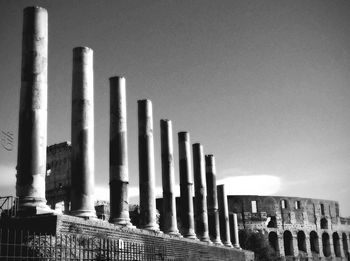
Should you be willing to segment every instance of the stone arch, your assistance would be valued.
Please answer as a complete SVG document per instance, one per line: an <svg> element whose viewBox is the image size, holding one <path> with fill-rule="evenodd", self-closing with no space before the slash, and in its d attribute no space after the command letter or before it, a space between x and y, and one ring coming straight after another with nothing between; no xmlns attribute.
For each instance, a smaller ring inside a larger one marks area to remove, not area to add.
<svg viewBox="0 0 350 261"><path fill-rule="evenodd" d="M311 252L313 252L319 254L319 246L318 235L315 231L311 231L310 234L310 244Z"/></svg>
<svg viewBox="0 0 350 261"><path fill-rule="evenodd" d="M288 230L286 230L283 235L284 244L284 248L285 256L292 256L294 255L293 244L293 238L292 233Z"/></svg>
<svg viewBox="0 0 350 261"><path fill-rule="evenodd" d="M274 249L277 254L279 251L279 246L277 233L273 231L271 231L268 236L270 246Z"/></svg>
<svg viewBox="0 0 350 261"><path fill-rule="evenodd" d="M298 250L301 251L305 252L307 251L306 248L306 237L304 232L303 231L299 231L297 234Z"/></svg>
<svg viewBox="0 0 350 261"><path fill-rule="evenodd" d="M269 216L276 216L276 206L278 206L277 201L272 197L267 197L263 199L262 206L264 206L264 210L267 214Z"/></svg>
<svg viewBox="0 0 350 261"><path fill-rule="evenodd" d="M326 218L322 218L320 224L321 222L321 229L328 229L328 222Z"/></svg>
<svg viewBox="0 0 350 261"><path fill-rule="evenodd" d="M328 234L329 233L324 232L322 235L322 241L323 249L323 253L325 257L329 257L331 255L330 238Z"/></svg>
<svg viewBox="0 0 350 261"><path fill-rule="evenodd" d="M333 241L334 253L336 257L341 257L341 251L340 242L340 238L337 232L334 232L332 236L333 237Z"/></svg>

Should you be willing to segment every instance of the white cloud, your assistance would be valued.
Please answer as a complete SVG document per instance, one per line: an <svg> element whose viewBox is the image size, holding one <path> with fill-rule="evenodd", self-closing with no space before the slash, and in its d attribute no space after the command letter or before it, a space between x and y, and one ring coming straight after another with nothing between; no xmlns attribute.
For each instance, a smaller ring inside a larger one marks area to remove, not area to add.
<svg viewBox="0 0 350 261"><path fill-rule="evenodd" d="M227 195L271 195L275 194L280 191L281 185L281 179L278 177L270 175L250 175L248 176L236 176L224 178L217 181L217 184L225 184L225 188Z"/></svg>

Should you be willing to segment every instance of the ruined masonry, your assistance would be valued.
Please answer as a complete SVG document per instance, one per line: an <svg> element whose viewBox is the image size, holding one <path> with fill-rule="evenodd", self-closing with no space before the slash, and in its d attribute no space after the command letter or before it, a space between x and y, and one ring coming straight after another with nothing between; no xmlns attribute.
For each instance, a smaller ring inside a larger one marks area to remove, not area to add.
<svg viewBox="0 0 350 261"><path fill-rule="evenodd" d="M128 168L126 96L125 78L118 76L110 77L110 174L110 218L105 221L97 219L94 198L94 110L93 87L94 80L93 59L93 50L88 47L77 47L73 49L71 137L73 142L60 144L57 148L49 147L47 151L47 60L48 38L48 15L46 9L39 7L29 7L24 9L23 31L21 88L19 122L19 135L16 192L18 212L13 216L5 216L0 219L0 258L25 258L22 250L33 257L68 258L78 260L94 260L103 258L125 260L172 260L253 260L253 253L232 247L229 241L229 224L225 221L226 231L222 245L218 236L218 219L214 217L215 237L214 245L210 240L208 224L205 159L202 144L193 144L196 214L193 216L192 181L190 167L189 134L185 132L179 133L181 195L184 208L176 208L176 200L174 196L174 170L172 134L172 124L170 120L161 120L162 170L164 198L162 210L165 220L162 233L158 225L155 192L155 182L153 122L153 109L151 100L139 100L138 105L140 210L137 228L130 222L128 198ZM64 215L46 205L46 195L49 203L54 207L58 199L64 200ZM177 229L177 210L180 210L182 218L181 229ZM211 182L210 192L215 201L216 188ZM3 236L3 230L10 229L15 236ZM65 171L63 178L55 175L58 168ZM217 213L214 201L210 211ZM9 250L8 245L19 246ZM212 161L210 172L214 174ZM48 185L45 190L45 177ZM60 159L58 165L55 156ZM23 233L27 233L28 237L23 237Z"/></svg>

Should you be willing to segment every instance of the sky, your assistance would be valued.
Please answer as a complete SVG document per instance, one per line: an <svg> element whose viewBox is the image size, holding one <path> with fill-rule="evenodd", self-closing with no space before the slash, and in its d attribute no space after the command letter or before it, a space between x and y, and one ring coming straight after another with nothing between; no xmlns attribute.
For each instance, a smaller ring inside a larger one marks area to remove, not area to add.
<svg viewBox="0 0 350 261"><path fill-rule="evenodd" d="M79 46L89 46L94 50L95 180L97 197L108 197L109 103L109 78L117 75L126 77L127 91L128 137L130 190L131 201L138 201L137 100L148 98L153 102L156 176L157 193L161 195L160 136L159 119L170 119L173 123L176 184L179 183L178 168L177 131L189 131L192 143L203 143L205 154L213 154L216 158L218 184L226 184L227 194L277 195L339 200L341 216L350 216L350 188L350 120L350 2L337 0L230 0L213 1L207 0L101 1L28 1L0 0L0 125L2 144L0 148L0 195L14 194L17 154L21 51L22 13L26 6L38 5L47 8L49 16L48 109L48 145L70 140L72 57L72 48ZM12 146L4 146L5 132L11 136Z"/></svg>

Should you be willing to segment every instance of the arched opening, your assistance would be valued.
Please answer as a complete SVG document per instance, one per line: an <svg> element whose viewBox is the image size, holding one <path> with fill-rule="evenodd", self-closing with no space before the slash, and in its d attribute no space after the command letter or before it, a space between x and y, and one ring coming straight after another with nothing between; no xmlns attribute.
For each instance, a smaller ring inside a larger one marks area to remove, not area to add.
<svg viewBox="0 0 350 261"><path fill-rule="evenodd" d="M326 218L322 218L321 221L321 229L328 229L328 222Z"/></svg>
<svg viewBox="0 0 350 261"><path fill-rule="evenodd" d="M344 233L342 233L342 239L344 254L347 259L348 261L350 257L349 253L348 242L348 240L347 235Z"/></svg>
<svg viewBox="0 0 350 261"><path fill-rule="evenodd" d="M340 239L338 233L336 232L334 232L332 238L333 236L333 240L334 252L336 257L341 257Z"/></svg>
<svg viewBox="0 0 350 261"><path fill-rule="evenodd" d="M290 231L286 230L283 235L284 242L284 246L285 256L293 256L293 239L292 235Z"/></svg>
<svg viewBox="0 0 350 261"><path fill-rule="evenodd" d="M276 232L270 232L268 236L270 246L274 249L277 254L279 252L278 237Z"/></svg>
<svg viewBox="0 0 350 261"><path fill-rule="evenodd" d="M310 244L311 252L319 254L319 247L318 236L316 232L315 231L311 231L310 236Z"/></svg>
<svg viewBox="0 0 350 261"><path fill-rule="evenodd" d="M323 249L323 253L325 257L329 257L331 255L330 240L328 233L326 233L326 232L322 234L322 241Z"/></svg>
<svg viewBox="0 0 350 261"><path fill-rule="evenodd" d="M298 248L299 252L300 251L306 252L306 237L304 232L303 231L299 231L297 234Z"/></svg>

